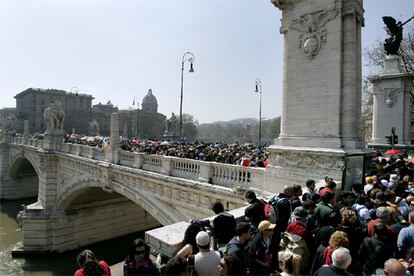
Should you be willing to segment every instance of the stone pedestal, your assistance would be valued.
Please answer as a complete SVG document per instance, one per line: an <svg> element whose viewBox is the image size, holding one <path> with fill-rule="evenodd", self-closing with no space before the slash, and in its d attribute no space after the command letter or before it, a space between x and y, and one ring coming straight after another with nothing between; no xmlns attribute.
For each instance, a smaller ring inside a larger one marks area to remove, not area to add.
<svg viewBox="0 0 414 276"><path fill-rule="evenodd" d="M413 88L414 73L404 73L401 67L401 57L393 55L392 56L387 56L384 62L384 68L378 75L369 77L369 80L373 83L374 87L373 99L374 99L373 109L372 136L368 146L378 148L385 147L389 147L385 136L391 136L391 128L395 128L395 132L398 137L398 142L397 147L402 148L411 146L411 95Z"/></svg>
<svg viewBox="0 0 414 276"><path fill-rule="evenodd" d="M43 149L44 149L48 151L59 151L63 142L64 134L63 130L52 130L54 131L47 130L45 133L43 141Z"/></svg>
<svg viewBox="0 0 414 276"><path fill-rule="evenodd" d="M333 1L319 0L310 1L302 0L272 0L273 4L283 12L280 31L284 36L284 58L283 101L281 121L281 133L272 146L269 147L271 167L268 171L267 180L270 186L283 186L295 183L303 185L307 178L321 179L328 175L341 183L345 178L349 157L352 156L362 162L355 162L363 173L363 162L366 152L361 133L361 26L363 26L363 9L361 0L337 0ZM362 175L360 175L356 182L362 182Z"/></svg>

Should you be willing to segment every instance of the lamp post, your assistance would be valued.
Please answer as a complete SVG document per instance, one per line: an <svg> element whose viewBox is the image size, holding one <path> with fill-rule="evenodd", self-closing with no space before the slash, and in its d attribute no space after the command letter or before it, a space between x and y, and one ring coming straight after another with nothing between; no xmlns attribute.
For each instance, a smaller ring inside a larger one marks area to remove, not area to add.
<svg viewBox="0 0 414 276"><path fill-rule="evenodd" d="M179 135L180 141L182 138L182 113L183 93L183 78L184 64L185 62L189 62L190 63L190 67L189 71L190 73L194 72L193 63L195 59L194 55L190 52L185 52L182 58L181 75L181 87L180 106L180 120L179 131Z"/></svg>
<svg viewBox="0 0 414 276"><path fill-rule="evenodd" d="M261 114L262 104L262 85L260 79L256 78L255 81L255 93L260 93L260 97L259 112L259 130L258 139L259 147L261 144L261 124L262 118Z"/></svg>

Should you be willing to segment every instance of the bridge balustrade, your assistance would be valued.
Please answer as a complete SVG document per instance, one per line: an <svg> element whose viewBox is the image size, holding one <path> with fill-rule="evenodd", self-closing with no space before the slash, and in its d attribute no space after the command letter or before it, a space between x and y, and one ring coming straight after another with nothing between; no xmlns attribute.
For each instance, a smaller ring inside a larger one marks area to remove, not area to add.
<svg viewBox="0 0 414 276"><path fill-rule="evenodd" d="M119 164L124 166L133 167L149 171L186 179L191 179L231 188L241 187L247 189L263 182L263 168L253 168L221 163L201 161L168 156L150 155L141 153L119 150ZM85 145L66 143L62 143L60 151L66 153L102 161L109 161L110 149L104 149ZM42 147L43 140L39 139L27 139L27 144L36 147ZM26 140L22 137L14 137L13 144L24 144Z"/></svg>
<svg viewBox="0 0 414 276"><path fill-rule="evenodd" d="M147 170L152 172L156 172L160 173L162 169L162 156L152 155L145 155L144 157L144 161L142 165L142 169Z"/></svg>
<svg viewBox="0 0 414 276"><path fill-rule="evenodd" d="M172 160L173 164L172 169L172 176L179 177L187 179L191 179L196 180L199 178L200 174L200 161L186 159L178 158L173 158Z"/></svg>

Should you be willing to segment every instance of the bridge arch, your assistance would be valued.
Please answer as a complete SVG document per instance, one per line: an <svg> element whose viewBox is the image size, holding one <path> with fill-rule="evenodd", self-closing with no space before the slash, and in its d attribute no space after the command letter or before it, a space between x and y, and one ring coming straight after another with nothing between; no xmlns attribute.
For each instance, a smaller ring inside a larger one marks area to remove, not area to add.
<svg viewBox="0 0 414 276"><path fill-rule="evenodd" d="M126 185L113 181L108 185L108 180L102 177L84 176L75 181L71 181L69 186L67 182L61 190L55 202L55 207L54 242L53 249L60 252L78 248L89 244L122 236L181 221L187 219L179 211L174 208L142 191L143 189L132 189Z"/></svg>
<svg viewBox="0 0 414 276"><path fill-rule="evenodd" d="M37 197L39 188L39 168L35 159L29 154L20 154L15 156L11 159L9 170L10 181L7 188L7 198L11 199L16 198L20 198Z"/></svg>
<svg viewBox="0 0 414 276"><path fill-rule="evenodd" d="M128 199L141 207L153 217L162 225L166 225L189 219L178 210L169 204L158 199L147 191L127 184L116 181L112 181L108 184L108 179L98 177L83 177L75 181L74 181L65 189L60 192L56 202L56 206L57 210L62 211L71 206L76 199L81 196L89 189L93 188L109 193L116 193Z"/></svg>

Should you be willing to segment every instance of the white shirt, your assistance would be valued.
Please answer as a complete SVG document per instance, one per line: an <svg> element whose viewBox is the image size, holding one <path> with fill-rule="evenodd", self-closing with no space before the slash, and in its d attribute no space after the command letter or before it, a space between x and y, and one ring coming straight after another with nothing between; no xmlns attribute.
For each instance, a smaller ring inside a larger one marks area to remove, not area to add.
<svg viewBox="0 0 414 276"><path fill-rule="evenodd" d="M194 268L197 274L197 275L216 276L220 275L219 270L218 272L218 267L221 257L219 252L217 251L211 250L207 252L201 252L197 253L194 257Z"/></svg>

